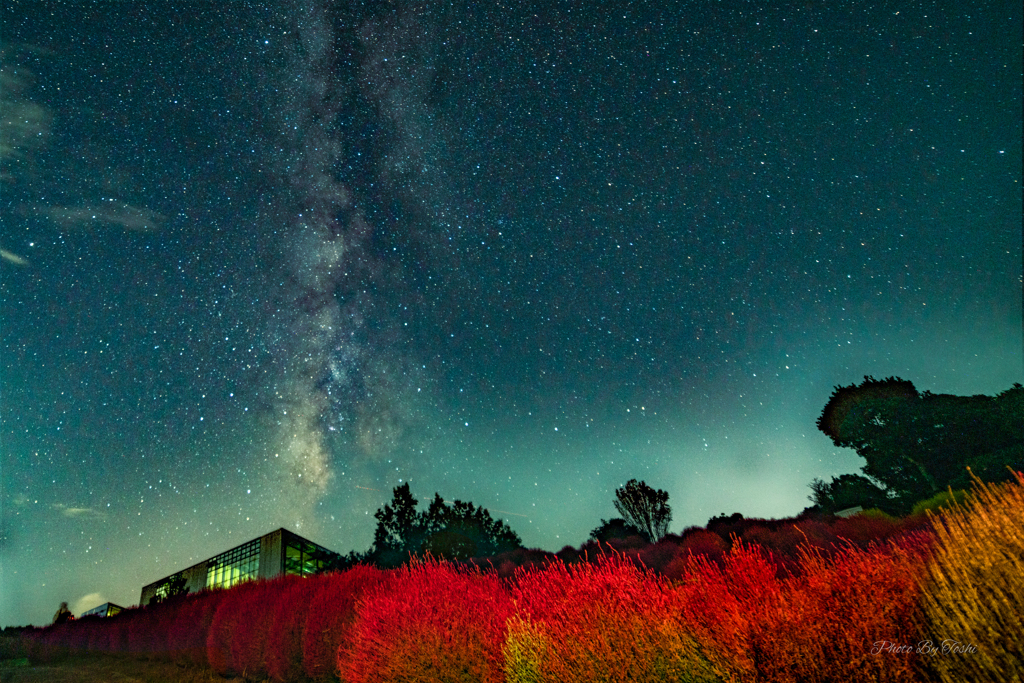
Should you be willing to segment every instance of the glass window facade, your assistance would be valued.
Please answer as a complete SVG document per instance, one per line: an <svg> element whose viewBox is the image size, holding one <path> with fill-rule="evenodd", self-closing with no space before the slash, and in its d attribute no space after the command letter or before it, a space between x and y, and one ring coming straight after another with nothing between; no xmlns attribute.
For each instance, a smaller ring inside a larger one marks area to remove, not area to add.
<svg viewBox="0 0 1024 683"><path fill-rule="evenodd" d="M80 615L80 618L93 615L104 617L110 617L115 615L122 611L123 608L115 604L108 602L85 612Z"/></svg>
<svg viewBox="0 0 1024 683"><path fill-rule="evenodd" d="M259 578L259 564L261 544L260 539L256 539L208 560L206 588L228 588L244 581Z"/></svg>
<svg viewBox="0 0 1024 683"><path fill-rule="evenodd" d="M159 602L167 599L170 595L172 586L176 584L184 586L186 582L185 571L181 571L166 578L155 588L155 595Z"/></svg>
<svg viewBox="0 0 1024 683"><path fill-rule="evenodd" d="M284 550L284 573L293 575L306 576L316 574L329 567L338 558L337 554L323 547L290 533L286 533L283 538Z"/></svg>
<svg viewBox="0 0 1024 683"><path fill-rule="evenodd" d="M337 568L342 559L340 555L287 530L281 528L143 587L140 599L140 605L156 604L184 592L195 593L201 590L228 588L247 580L268 579L285 574L307 576Z"/></svg>

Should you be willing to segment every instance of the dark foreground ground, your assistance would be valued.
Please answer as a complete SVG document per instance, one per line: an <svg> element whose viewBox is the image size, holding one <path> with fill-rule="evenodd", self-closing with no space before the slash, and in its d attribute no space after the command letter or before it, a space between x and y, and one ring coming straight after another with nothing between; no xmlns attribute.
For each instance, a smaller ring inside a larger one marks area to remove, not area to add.
<svg viewBox="0 0 1024 683"><path fill-rule="evenodd" d="M126 656L116 656L101 654L89 654L43 665L28 665L27 660L6 660L0 663L0 683L224 683L228 680L214 673L210 670Z"/></svg>

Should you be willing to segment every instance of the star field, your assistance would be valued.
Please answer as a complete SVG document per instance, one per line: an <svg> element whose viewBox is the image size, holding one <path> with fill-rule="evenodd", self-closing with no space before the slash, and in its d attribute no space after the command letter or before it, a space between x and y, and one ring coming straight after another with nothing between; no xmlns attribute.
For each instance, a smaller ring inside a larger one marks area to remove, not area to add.
<svg viewBox="0 0 1024 683"><path fill-rule="evenodd" d="M914 3L903 8L730 2L616 3L588 9L573 3L300 3L278 10L245 3L178 10L151 4L12 3L4 13L0 147L0 349L0 625L45 623L64 599L76 613L106 601L134 605L142 585L283 525L340 553L369 547L376 509L406 480L418 498L469 499L504 517L530 547L578 546L612 509L614 489L634 477L670 492L674 533L721 513L782 518L805 508L811 480L858 470L857 455L837 449L813 424L835 385L895 374L935 393L994 394L1024 379L1022 361L1021 20L1019 3Z"/></svg>

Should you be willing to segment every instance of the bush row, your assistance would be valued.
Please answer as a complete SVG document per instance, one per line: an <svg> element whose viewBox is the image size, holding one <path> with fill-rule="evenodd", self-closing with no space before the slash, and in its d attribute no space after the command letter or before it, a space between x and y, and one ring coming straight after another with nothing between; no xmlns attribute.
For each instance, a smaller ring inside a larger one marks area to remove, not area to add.
<svg viewBox="0 0 1024 683"><path fill-rule="evenodd" d="M220 674L279 681L454 681L507 683L585 681L830 681L1009 680L1024 668L1019 641L1012 638L1022 625L1024 480L983 488L967 504L933 517L934 531L907 531L879 543L853 538L827 546L816 545L814 520L795 526L801 539L789 555L776 554L761 543L766 533L789 534L785 528L769 529L754 539L733 536L727 548L719 535L706 531L687 534L657 571L641 562L643 553L599 551L589 562L553 560L516 568L504 579L498 571L423 559L389 572L363 566L307 579L288 577L195 595L150 608L129 610L111 619L89 619L39 630L32 635L32 658L52 657L71 650L127 652L207 664ZM975 649L956 652L921 651L920 642L941 637L958 639ZM863 529L896 522L880 518L855 522Z"/></svg>

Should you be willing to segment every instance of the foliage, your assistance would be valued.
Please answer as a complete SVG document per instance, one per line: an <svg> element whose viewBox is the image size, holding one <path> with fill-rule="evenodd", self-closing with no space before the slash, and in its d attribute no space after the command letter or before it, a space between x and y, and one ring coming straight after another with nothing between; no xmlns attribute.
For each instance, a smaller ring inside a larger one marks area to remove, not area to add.
<svg viewBox="0 0 1024 683"><path fill-rule="evenodd" d="M600 519L602 524L590 532L589 539L593 541L606 543L614 539L624 539L634 536L644 536L643 532L622 518L613 518L609 520Z"/></svg>
<svg viewBox="0 0 1024 683"><path fill-rule="evenodd" d="M175 615L166 617L171 623L168 632L168 646L175 661L186 662L197 665L205 665L207 661L206 646L210 627L220 602L225 595L225 591L217 590L215 591L201 591L182 603ZM119 651L112 647L109 651ZM121 614L116 619L121 620Z"/></svg>
<svg viewBox="0 0 1024 683"><path fill-rule="evenodd" d="M339 651L338 673L348 683L376 683L380 681L452 681L498 683L504 680L501 668L501 650L506 622L512 611L511 601L500 581L493 575L458 567L428 558L393 571L391 583L369 592L359 606L350 649Z"/></svg>
<svg viewBox="0 0 1024 683"><path fill-rule="evenodd" d="M394 488L392 501L376 511L374 517L379 521L375 530L373 545L370 555L373 562L379 566L386 567L399 566L408 559L409 553L418 550L419 534L418 535L419 517L416 508L418 501L412 496L409 483Z"/></svg>
<svg viewBox="0 0 1024 683"><path fill-rule="evenodd" d="M723 659L712 654L706 643L699 640L683 619L681 608L671 600L672 588L665 582L621 558L606 557L595 563L569 566L557 561L541 570L519 573L513 593L518 613L510 620L503 650L506 680L540 682L634 680L680 681L722 681L722 670L729 667Z"/></svg>
<svg viewBox="0 0 1024 683"><path fill-rule="evenodd" d="M226 591L218 606L210 625L206 647L208 664L218 673L224 675L239 675L242 671L235 668L235 654L238 648L232 648L237 634L244 626L243 621L247 605L261 587L260 582L243 582Z"/></svg>
<svg viewBox="0 0 1024 683"><path fill-rule="evenodd" d="M338 663L339 649L350 647L352 630L356 615L356 605L368 591L388 583L390 575L371 566L359 565L342 573L325 575L320 581L310 602L306 617L302 647L304 672L308 678L314 681L334 681Z"/></svg>
<svg viewBox="0 0 1024 683"><path fill-rule="evenodd" d="M728 543L717 534L703 529L695 529L685 533L673 558L661 569L661 573L668 578L678 580L686 573L691 564L700 558L717 564L728 549Z"/></svg>
<svg viewBox="0 0 1024 683"><path fill-rule="evenodd" d="M183 597L190 592L187 586L188 578L183 574L178 574L168 579L165 585L166 589L166 594L156 594L151 597L148 603L149 606L153 606L165 601Z"/></svg>
<svg viewBox="0 0 1024 683"><path fill-rule="evenodd" d="M457 500L449 506L438 493L425 512L417 512L417 500L412 496L409 483L394 488L392 502L375 512L378 523L374 536L374 544L366 559L379 567L397 567L407 561L411 555L429 553L436 557L454 560L467 560L473 557L488 557L523 546L520 537L503 521L493 519L488 511L481 506Z"/></svg>
<svg viewBox="0 0 1024 683"><path fill-rule="evenodd" d="M475 506L470 502L454 501L449 507L439 495L435 494L435 498L421 521L421 527L424 537L422 550L435 556L453 560L461 560L473 557L487 557L523 546L520 537L503 521L493 519L488 511L481 506Z"/></svg>
<svg viewBox="0 0 1024 683"><path fill-rule="evenodd" d="M0 661L7 660L16 660L27 659L29 653L26 632L30 631L30 627L13 627L9 626L4 628L0 634Z"/></svg>
<svg viewBox="0 0 1024 683"><path fill-rule="evenodd" d="M291 575L284 575L268 581L254 582L251 589L245 593L245 599L235 604L234 608L238 610L230 643L231 663L230 669L247 677L256 678L265 678L268 674L268 642L276 613L283 600L289 597L290 588L304 581L302 577ZM285 610L290 607L285 603Z"/></svg>
<svg viewBox="0 0 1024 683"><path fill-rule="evenodd" d="M970 483L966 467L972 466L989 479L1005 480L1006 466L1024 469L1024 441L1020 436L1024 419L1024 386L1018 384L994 397L981 395L966 397L917 391L912 382L893 377L879 381L867 375L861 385L837 386L817 421L818 428L830 438L836 446L853 448L865 459L864 474L878 482L905 504L931 496L947 487L964 488Z"/></svg>
<svg viewBox="0 0 1024 683"><path fill-rule="evenodd" d="M812 494L809 498L821 512L832 514L850 508L859 506L865 509L876 508L892 513L900 514L901 502L889 495L887 491L865 476L854 474L844 474L827 483L816 477L811 484Z"/></svg>
<svg viewBox="0 0 1024 683"><path fill-rule="evenodd" d="M127 651L133 654L148 655L162 654L167 652L167 633L171 624L170 620L164 617L169 613L166 609L143 608L134 612L127 628ZM170 610L174 609L179 605L175 604Z"/></svg>
<svg viewBox="0 0 1024 683"><path fill-rule="evenodd" d="M928 569L924 606L927 634L936 648L955 643L962 647L970 646L973 650L944 652L932 658L939 679L945 682L984 681L1020 681L1024 667L1024 641L1019 637L1024 631L1024 479L1020 473L1014 473L1015 480L1001 485L987 485L975 478L971 496L963 507L956 503L932 518L937 544Z"/></svg>
<svg viewBox="0 0 1024 683"><path fill-rule="evenodd" d="M541 666L548 658L551 647L549 638L542 628L519 616L513 616L508 620L506 639L502 649L503 665L506 683L542 683L545 679Z"/></svg>
<svg viewBox="0 0 1024 683"><path fill-rule="evenodd" d="M701 560L694 562L677 587L688 621L708 631L719 649L729 655L740 679L773 682L805 681L815 683L867 680L883 682L918 681L917 660L911 658L872 655L872 644L882 638L903 643L918 643L915 625L919 591L916 579L923 564L921 544L861 550L850 545L831 557L813 550L803 551L794 573L779 572L773 559L757 548L738 543L720 566Z"/></svg>
<svg viewBox="0 0 1024 683"><path fill-rule="evenodd" d="M671 508L668 504L668 493L662 490L655 490L642 481L632 479L623 487L616 490L614 504L616 509L628 525L637 529L650 542L655 542L666 534L672 518Z"/></svg>
<svg viewBox="0 0 1024 683"><path fill-rule="evenodd" d="M318 590L330 576L321 574L294 581L285 589L276 601L271 625L267 636L266 647L266 662L267 672L272 680L284 682L299 681L303 679L303 646L310 603Z"/></svg>
<svg viewBox="0 0 1024 683"><path fill-rule="evenodd" d="M962 489L955 491L949 489L946 491L940 492L929 498L918 502L912 507L911 515L923 515L928 511L935 512L952 507L956 504L962 505L966 502L968 495L967 491Z"/></svg>
<svg viewBox="0 0 1024 683"><path fill-rule="evenodd" d="M245 583L223 591L205 591L152 607L132 608L112 618L90 617L25 632L31 661L67 660L89 650L175 661L178 666L205 664L221 675L281 681L466 681L711 680L820 683L855 680L895 683L918 680L1011 681L1024 666L1024 648L1011 635L1021 631L1024 608L1024 482L1019 474L1012 485L976 485L972 496L933 515L897 519L872 510L844 519L823 515L771 521L726 515L709 521L709 529L691 528L642 547L622 539L563 549L558 555L518 549L499 556L505 581L492 570L428 559L389 572L363 565L336 574ZM934 657L895 649L930 641L939 649L947 639L972 648L968 653L947 652Z"/></svg>

